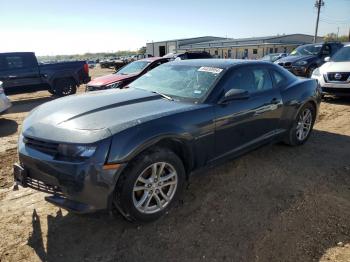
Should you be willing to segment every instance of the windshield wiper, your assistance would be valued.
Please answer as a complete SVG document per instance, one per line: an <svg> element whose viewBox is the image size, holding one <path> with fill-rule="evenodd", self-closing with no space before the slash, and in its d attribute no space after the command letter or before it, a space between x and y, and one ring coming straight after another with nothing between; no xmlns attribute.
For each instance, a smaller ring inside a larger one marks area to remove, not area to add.
<svg viewBox="0 0 350 262"><path fill-rule="evenodd" d="M156 91L153 91L151 92L159 95L171 101L175 101L174 100L173 98L169 96Z"/></svg>

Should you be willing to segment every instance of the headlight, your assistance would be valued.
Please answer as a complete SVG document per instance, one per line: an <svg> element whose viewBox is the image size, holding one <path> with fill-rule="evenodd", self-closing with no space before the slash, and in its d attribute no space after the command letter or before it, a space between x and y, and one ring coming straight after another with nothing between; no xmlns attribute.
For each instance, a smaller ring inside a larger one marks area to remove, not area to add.
<svg viewBox="0 0 350 262"><path fill-rule="evenodd" d="M307 63L307 61L298 61L294 64L299 65L306 65Z"/></svg>
<svg viewBox="0 0 350 262"><path fill-rule="evenodd" d="M107 89L118 88L121 84L122 83L120 80L119 82L111 83L113 84L106 85Z"/></svg>
<svg viewBox="0 0 350 262"><path fill-rule="evenodd" d="M59 154L62 156L63 156L71 158L88 158L90 157L94 154L96 150L96 146L92 145L79 145L63 144L59 144L58 149Z"/></svg>
<svg viewBox="0 0 350 262"><path fill-rule="evenodd" d="M317 77L321 75L320 72L319 68L317 68L313 71L312 76L317 76Z"/></svg>

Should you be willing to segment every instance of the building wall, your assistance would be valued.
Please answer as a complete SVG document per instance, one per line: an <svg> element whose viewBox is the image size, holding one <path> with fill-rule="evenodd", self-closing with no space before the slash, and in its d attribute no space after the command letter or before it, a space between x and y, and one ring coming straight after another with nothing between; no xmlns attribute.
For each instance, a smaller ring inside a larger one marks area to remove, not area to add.
<svg viewBox="0 0 350 262"><path fill-rule="evenodd" d="M245 58L246 50L247 48L248 52L246 58L251 59L257 59L261 58L265 55L271 53L278 53L285 52L289 53L299 45L281 45L267 45L261 46L263 45L240 47L219 47L203 48L191 49L191 51L205 51L209 53L213 56L217 56L219 58L226 58L241 59ZM231 57L229 57L229 50L231 50ZM257 52L254 54L254 50Z"/></svg>
<svg viewBox="0 0 350 262"><path fill-rule="evenodd" d="M156 57L160 55L159 49L162 45L165 49L165 54L169 53L173 53L176 52L177 48L177 41L163 41L165 42L147 43L146 46L146 54L150 54Z"/></svg>

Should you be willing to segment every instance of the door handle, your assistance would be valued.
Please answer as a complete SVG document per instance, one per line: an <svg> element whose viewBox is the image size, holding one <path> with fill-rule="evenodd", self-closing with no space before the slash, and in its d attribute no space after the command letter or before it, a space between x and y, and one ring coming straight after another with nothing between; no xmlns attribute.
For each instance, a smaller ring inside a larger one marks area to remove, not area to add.
<svg viewBox="0 0 350 262"><path fill-rule="evenodd" d="M271 104L279 104L280 101L276 98L274 98L271 100Z"/></svg>
<svg viewBox="0 0 350 262"><path fill-rule="evenodd" d="M16 76L11 75L7 77L10 79L13 79L18 77Z"/></svg>

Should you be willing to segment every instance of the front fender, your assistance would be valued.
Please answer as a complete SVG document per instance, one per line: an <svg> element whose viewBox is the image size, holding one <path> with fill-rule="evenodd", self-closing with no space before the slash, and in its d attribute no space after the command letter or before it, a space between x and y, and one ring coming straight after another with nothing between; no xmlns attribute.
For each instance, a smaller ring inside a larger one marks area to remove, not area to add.
<svg viewBox="0 0 350 262"><path fill-rule="evenodd" d="M173 124L156 124L147 124L129 129L119 133L113 137L110 151L108 158L108 163L121 163L129 161L146 149L157 143L162 140L166 139L177 140L186 146L187 150L191 152L191 142L193 139L192 135L184 130Z"/></svg>

